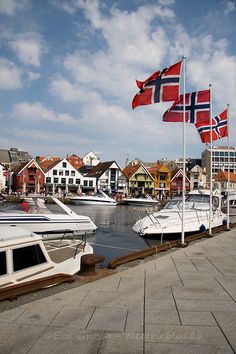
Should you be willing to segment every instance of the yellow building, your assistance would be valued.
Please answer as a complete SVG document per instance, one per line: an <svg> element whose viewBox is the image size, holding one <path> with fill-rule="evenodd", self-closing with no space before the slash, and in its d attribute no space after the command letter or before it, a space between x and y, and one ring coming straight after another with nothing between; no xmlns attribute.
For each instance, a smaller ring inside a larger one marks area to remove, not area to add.
<svg viewBox="0 0 236 354"><path fill-rule="evenodd" d="M160 198L160 199L165 198L170 194L171 171L169 169L166 165L155 164L147 170L150 172L154 179L154 195Z"/></svg>
<svg viewBox="0 0 236 354"><path fill-rule="evenodd" d="M154 179L150 172L146 169L144 165L140 164L131 164L127 166L126 166L123 171L124 175L127 177L128 181L128 193L132 195L142 195L146 194L153 195L154 187Z"/></svg>

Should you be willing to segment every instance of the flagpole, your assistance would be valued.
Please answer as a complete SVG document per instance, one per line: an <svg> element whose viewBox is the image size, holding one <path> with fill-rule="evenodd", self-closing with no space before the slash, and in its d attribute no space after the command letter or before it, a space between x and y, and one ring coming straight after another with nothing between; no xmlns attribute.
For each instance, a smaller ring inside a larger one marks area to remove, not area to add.
<svg viewBox="0 0 236 354"><path fill-rule="evenodd" d="M229 122L229 104L227 104L227 124L228 142L228 173L227 190L227 229L229 229L229 222L230 224L229 215L229 203L230 185L230 150L230 139Z"/></svg>
<svg viewBox="0 0 236 354"><path fill-rule="evenodd" d="M209 218L209 235L212 235L211 219L212 217L212 86L213 85L209 84L210 94L210 201Z"/></svg>
<svg viewBox="0 0 236 354"><path fill-rule="evenodd" d="M185 234L184 230L185 218L185 193L186 185L185 187L186 178L186 174L185 170L186 170L185 162L186 158L185 159L186 151L186 144L185 133L186 127L185 114L185 58L186 60L185 56L182 57L183 61L183 172L182 191L182 227L181 242L183 246L185 243Z"/></svg>

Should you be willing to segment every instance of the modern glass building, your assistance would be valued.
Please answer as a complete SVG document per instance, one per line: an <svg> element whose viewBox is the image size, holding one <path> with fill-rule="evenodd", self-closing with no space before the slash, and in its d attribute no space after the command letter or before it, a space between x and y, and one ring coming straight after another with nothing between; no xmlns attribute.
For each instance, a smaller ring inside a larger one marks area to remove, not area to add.
<svg viewBox="0 0 236 354"><path fill-rule="evenodd" d="M231 173L236 173L236 148L231 146L228 150L228 147L221 147L213 146L212 151L212 175L213 179L216 174L220 171L228 171L228 168ZM210 148L206 148L202 154L202 167L206 169L206 177L208 183L210 179Z"/></svg>

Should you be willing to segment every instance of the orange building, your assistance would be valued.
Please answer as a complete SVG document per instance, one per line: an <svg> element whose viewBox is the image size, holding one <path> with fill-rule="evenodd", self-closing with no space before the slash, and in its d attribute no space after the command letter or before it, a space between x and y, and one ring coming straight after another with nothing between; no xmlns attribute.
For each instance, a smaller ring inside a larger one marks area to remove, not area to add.
<svg viewBox="0 0 236 354"><path fill-rule="evenodd" d="M155 196L159 197L160 199L165 198L170 194L170 188L171 172L167 166L159 164L155 164L149 168L148 169L149 173L150 172L154 179L154 192Z"/></svg>

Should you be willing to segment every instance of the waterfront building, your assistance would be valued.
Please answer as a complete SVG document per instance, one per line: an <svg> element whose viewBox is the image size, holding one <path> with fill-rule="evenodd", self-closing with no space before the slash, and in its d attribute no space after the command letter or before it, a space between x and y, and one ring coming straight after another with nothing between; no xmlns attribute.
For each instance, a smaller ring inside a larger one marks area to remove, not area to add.
<svg viewBox="0 0 236 354"><path fill-rule="evenodd" d="M46 176L46 180L45 187L46 193L67 193L94 192L96 189L96 179L92 177L83 176L67 159L63 158L64 159L56 160L48 166L44 170Z"/></svg>
<svg viewBox="0 0 236 354"><path fill-rule="evenodd" d="M128 193L132 195L141 195L148 194L153 195L154 191L154 178L150 172L148 170L143 164L131 164L127 166L123 169L123 174L127 177L128 181Z"/></svg>
<svg viewBox="0 0 236 354"><path fill-rule="evenodd" d="M125 193L127 192L127 179L122 170L120 166L114 161L109 161L105 162L101 162L97 165L89 172L87 173L87 177L92 177L96 178L96 182L97 190L101 190L108 193L109 194L114 192Z"/></svg>
<svg viewBox="0 0 236 354"><path fill-rule="evenodd" d="M1 163L7 167L10 171L12 168L20 163L29 162L32 158L29 154L28 152L19 150L16 148L11 148L10 150L2 149L0 149L0 163Z"/></svg>
<svg viewBox="0 0 236 354"><path fill-rule="evenodd" d="M218 182L221 190L222 194L227 194L228 188L228 171L220 171L216 174L215 178L215 182ZM236 190L236 173L229 172L229 190L232 194L233 191L235 194Z"/></svg>
<svg viewBox="0 0 236 354"><path fill-rule="evenodd" d="M99 164L100 162L100 158L97 156L91 151L83 157L83 164L86 166L95 166Z"/></svg>
<svg viewBox="0 0 236 354"><path fill-rule="evenodd" d="M183 178L183 171L182 169L178 169L178 170L173 171L171 175L170 190L171 195L178 195L182 194ZM185 191L188 192L190 191L190 182L189 178L186 173L185 180Z"/></svg>
<svg viewBox="0 0 236 354"><path fill-rule="evenodd" d="M154 179L154 192L153 194L161 199L166 198L170 193L170 188L171 172L167 166L165 165L155 163L152 167L148 168L149 173L150 172Z"/></svg>
<svg viewBox="0 0 236 354"><path fill-rule="evenodd" d="M12 169L12 191L16 192L20 194L31 193L43 193L44 191L44 184L45 176L43 171L41 168L34 159L32 159L28 162L24 162L17 165Z"/></svg>
<svg viewBox="0 0 236 354"><path fill-rule="evenodd" d="M78 156L79 155L73 154L69 156L66 157L68 158L66 158L69 163L77 170L83 165L83 159Z"/></svg>
<svg viewBox="0 0 236 354"><path fill-rule="evenodd" d="M0 164L0 192L6 188L6 184L7 178L9 172L6 168L1 162Z"/></svg>
<svg viewBox="0 0 236 354"><path fill-rule="evenodd" d="M195 189L206 187L206 173L204 169L198 165L196 165L189 171L190 189L191 191Z"/></svg>
<svg viewBox="0 0 236 354"><path fill-rule="evenodd" d="M230 147L229 150L229 159L228 156L228 147L224 146L219 147L215 146L213 146L212 151L212 174L213 180L219 171L228 171L228 165L229 167L229 171L233 173L236 173L236 148L234 147ZM203 151L202 156L202 167L206 169L206 177L208 184L210 180L210 148L207 148Z"/></svg>

